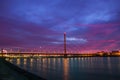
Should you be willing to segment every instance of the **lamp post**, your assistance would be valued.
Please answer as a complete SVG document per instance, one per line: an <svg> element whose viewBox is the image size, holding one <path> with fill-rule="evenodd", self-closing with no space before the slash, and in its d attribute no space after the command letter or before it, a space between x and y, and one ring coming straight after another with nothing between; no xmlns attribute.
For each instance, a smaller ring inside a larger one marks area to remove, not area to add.
<svg viewBox="0 0 120 80"><path fill-rule="evenodd" d="M3 58L3 49L1 49L1 52Z"/></svg>

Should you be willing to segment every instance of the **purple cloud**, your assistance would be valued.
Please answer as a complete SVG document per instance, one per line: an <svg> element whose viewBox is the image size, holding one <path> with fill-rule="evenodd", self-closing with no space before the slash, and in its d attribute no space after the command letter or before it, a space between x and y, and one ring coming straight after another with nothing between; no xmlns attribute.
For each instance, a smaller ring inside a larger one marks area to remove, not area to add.
<svg viewBox="0 0 120 80"><path fill-rule="evenodd" d="M87 50L107 50L105 49L111 50L115 50L120 48L120 37L119 39L120 29L120 7L119 5L120 1L118 0L106 0L108 1L103 0L97 1L99 0L89 0L91 1L85 0L75 0L77 1L69 0L51 0L53 1L45 0L47 1L39 0L29 0L29 2L26 0L19 0L21 1L15 0L10 0L12 1L6 0L0 0L0 45L1 43L0 48L4 47L21 47L25 48L34 47L40 47L40 46L48 48L51 46L52 49L56 49L57 46L57 50L63 50L63 33L66 32L67 34L67 49L71 50L75 46L76 48L72 50L84 51Z"/></svg>

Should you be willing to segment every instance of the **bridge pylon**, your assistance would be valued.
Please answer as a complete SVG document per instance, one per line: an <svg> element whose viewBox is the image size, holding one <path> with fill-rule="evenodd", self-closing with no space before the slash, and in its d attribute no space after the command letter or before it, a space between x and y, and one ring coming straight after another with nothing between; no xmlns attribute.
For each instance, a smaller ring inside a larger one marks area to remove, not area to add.
<svg viewBox="0 0 120 80"><path fill-rule="evenodd" d="M64 57L67 57L67 53L66 46L66 32L64 32Z"/></svg>

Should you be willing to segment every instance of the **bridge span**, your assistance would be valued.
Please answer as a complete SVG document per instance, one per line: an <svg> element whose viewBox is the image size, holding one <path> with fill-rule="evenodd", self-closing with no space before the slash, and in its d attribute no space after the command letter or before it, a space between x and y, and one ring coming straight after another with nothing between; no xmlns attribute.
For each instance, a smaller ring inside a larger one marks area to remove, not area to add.
<svg viewBox="0 0 120 80"><path fill-rule="evenodd" d="M9 57L86 57L84 56L88 57L91 56L95 56L95 54L87 54L73 53L46 53L32 52L33 53L27 52L23 52L21 53L4 53L0 55L0 56Z"/></svg>

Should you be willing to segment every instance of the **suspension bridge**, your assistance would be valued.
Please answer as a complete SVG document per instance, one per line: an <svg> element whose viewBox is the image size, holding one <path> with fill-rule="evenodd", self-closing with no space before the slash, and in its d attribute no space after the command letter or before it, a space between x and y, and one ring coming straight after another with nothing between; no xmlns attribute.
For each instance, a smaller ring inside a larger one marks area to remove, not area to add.
<svg viewBox="0 0 120 80"><path fill-rule="evenodd" d="M5 48L3 49L2 47L0 56L11 57L36 57L34 56L38 57L41 56L48 57L52 56L57 57L61 56L63 57L76 56L74 57L85 56L96 56L96 52L97 52L100 50L96 51L98 50L91 51L93 50L87 51L82 51L81 52L80 47L76 46L77 47L71 47L69 46L68 48L66 41L66 33L64 33L64 41L62 45L56 47L55 45L55 47L51 46L46 47L32 48L23 48L19 47L9 48ZM104 55L102 54L107 53L108 56L111 55L110 51L106 51L104 52L99 52L99 55Z"/></svg>

